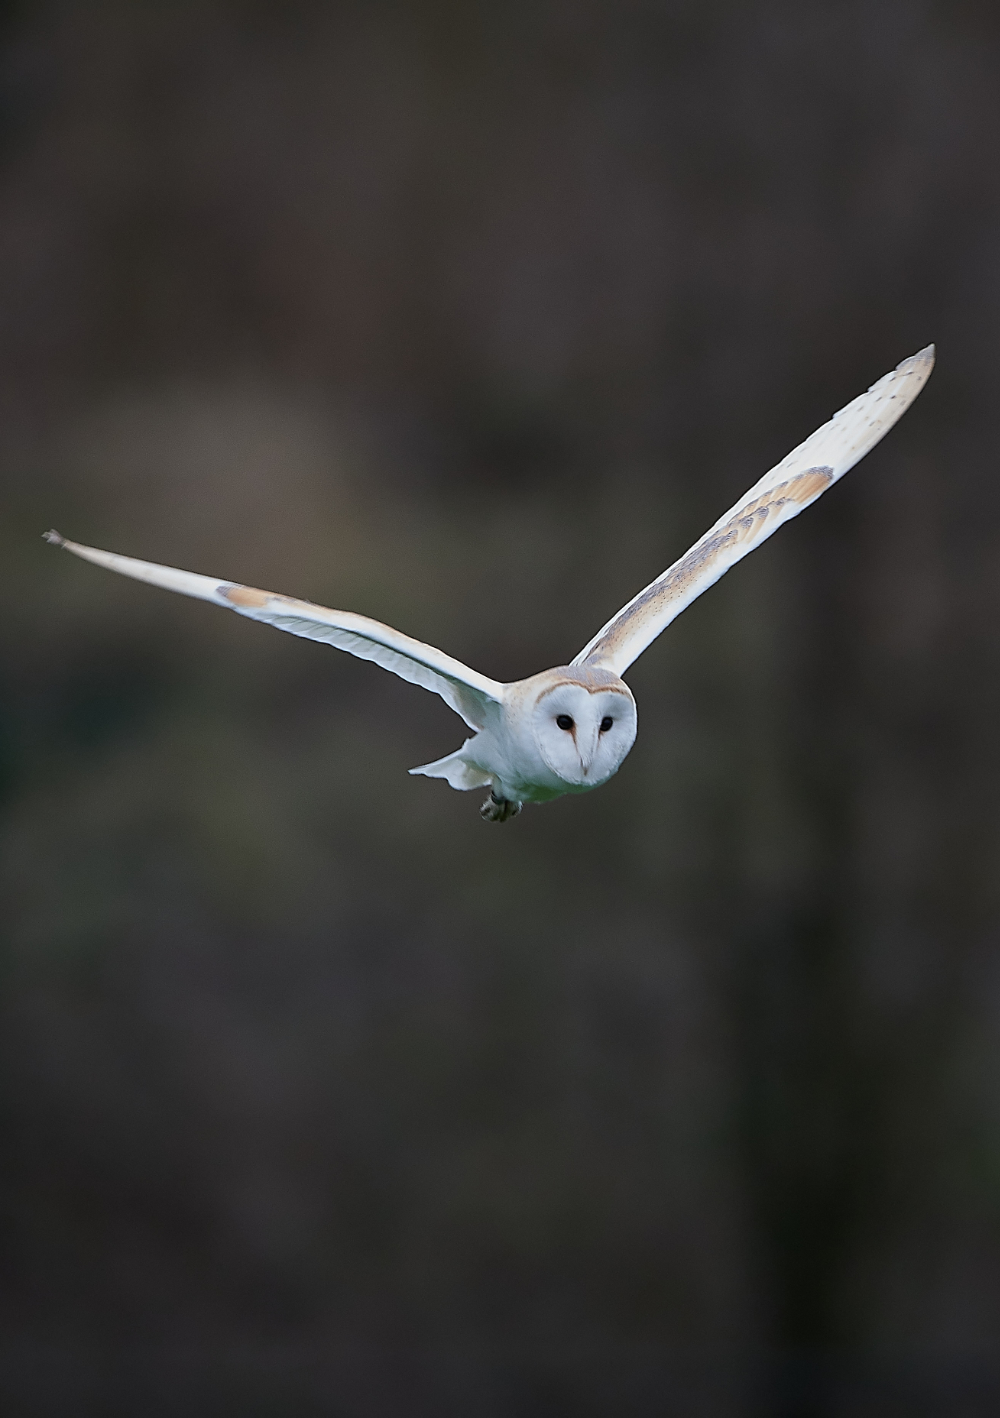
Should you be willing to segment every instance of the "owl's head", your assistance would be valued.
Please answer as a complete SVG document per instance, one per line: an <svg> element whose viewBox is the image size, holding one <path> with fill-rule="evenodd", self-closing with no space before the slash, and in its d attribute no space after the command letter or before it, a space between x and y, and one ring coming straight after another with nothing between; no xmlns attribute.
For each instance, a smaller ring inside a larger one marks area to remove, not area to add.
<svg viewBox="0 0 1000 1418"><path fill-rule="evenodd" d="M633 745L638 730L635 700L626 683L609 671L575 666L548 671L536 678L542 682L532 710L531 725L533 736L544 763L566 787L580 791L601 785L616 772Z"/></svg>

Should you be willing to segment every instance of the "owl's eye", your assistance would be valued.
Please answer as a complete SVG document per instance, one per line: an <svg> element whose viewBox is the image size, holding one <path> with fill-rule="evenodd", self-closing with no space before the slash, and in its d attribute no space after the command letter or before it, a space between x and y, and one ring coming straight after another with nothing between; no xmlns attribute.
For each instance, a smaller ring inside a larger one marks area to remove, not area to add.
<svg viewBox="0 0 1000 1418"><path fill-rule="evenodd" d="M572 717L566 714L561 714L556 717L556 725L562 730L569 731L573 728L574 724Z"/></svg>
<svg viewBox="0 0 1000 1418"><path fill-rule="evenodd" d="M600 726L600 732L603 733L607 732L612 726L614 721L611 716L605 716L602 720Z"/></svg>

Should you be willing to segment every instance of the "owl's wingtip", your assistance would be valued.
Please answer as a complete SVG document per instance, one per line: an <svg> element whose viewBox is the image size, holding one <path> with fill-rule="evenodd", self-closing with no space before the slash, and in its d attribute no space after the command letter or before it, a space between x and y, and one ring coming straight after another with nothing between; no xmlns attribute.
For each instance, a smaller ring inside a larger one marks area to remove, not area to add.
<svg viewBox="0 0 1000 1418"><path fill-rule="evenodd" d="M43 539L52 544L57 546L61 546L65 544L65 539L55 529L51 529L43 534Z"/></svg>
<svg viewBox="0 0 1000 1418"><path fill-rule="evenodd" d="M936 355L935 343L932 343L901 362L896 368L900 370L919 364L928 364L933 366Z"/></svg>

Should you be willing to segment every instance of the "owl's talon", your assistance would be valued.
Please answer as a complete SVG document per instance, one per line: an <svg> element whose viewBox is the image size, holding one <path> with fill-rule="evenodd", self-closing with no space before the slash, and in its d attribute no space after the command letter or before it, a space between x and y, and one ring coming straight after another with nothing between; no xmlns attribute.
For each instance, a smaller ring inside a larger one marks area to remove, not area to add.
<svg viewBox="0 0 1000 1418"><path fill-rule="evenodd" d="M496 797L492 791L481 807L480 812L484 820L502 822L519 814L523 805L519 802Z"/></svg>

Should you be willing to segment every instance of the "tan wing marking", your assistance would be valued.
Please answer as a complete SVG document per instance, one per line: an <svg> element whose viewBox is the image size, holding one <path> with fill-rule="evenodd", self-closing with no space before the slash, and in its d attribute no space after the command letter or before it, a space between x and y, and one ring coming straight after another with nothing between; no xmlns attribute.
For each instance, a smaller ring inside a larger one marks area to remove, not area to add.
<svg viewBox="0 0 1000 1418"><path fill-rule="evenodd" d="M788 488L786 500L794 501L803 507L826 489L834 479L833 470L827 467L809 469L788 482L778 486Z"/></svg>
<svg viewBox="0 0 1000 1418"><path fill-rule="evenodd" d="M631 623L654 607L659 607L683 595L693 583L703 578L711 569L713 562L729 549L756 538L765 523L790 502L802 508L826 490L834 480L833 470L826 467L809 469L778 485L744 507L728 522L695 546L660 578L649 586L622 612L608 631L594 646L583 663L590 664L608 660L629 636Z"/></svg>
<svg viewBox="0 0 1000 1418"><path fill-rule="evenodd" d="M239 606L256 609L265 607L269 601L282 598L257 589L240 585L233 585L219 588L219 594L232 603Z"/></svg>
<svg viewBox="0 0 1000 1418"><path fill-rule="evenodd" d="M218 587L218 594L234 605L249 610L256 610L271 606L284 606L298 610L317 622L324 621L336 625L341 617L335 612L309 601L279 593L274 593L243 585L232 584ZM371 624L387 629L378 622L372 621Z"/></svg>

